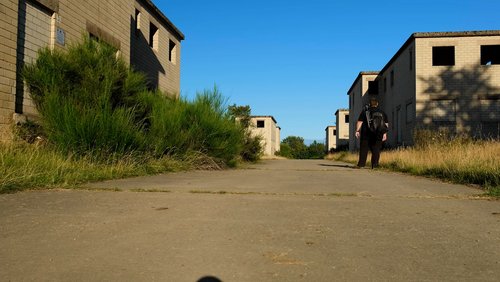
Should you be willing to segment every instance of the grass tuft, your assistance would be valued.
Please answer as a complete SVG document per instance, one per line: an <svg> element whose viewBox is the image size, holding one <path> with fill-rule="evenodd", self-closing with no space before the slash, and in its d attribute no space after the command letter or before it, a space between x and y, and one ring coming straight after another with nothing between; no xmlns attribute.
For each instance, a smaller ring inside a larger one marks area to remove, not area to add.
<svg viewBox="0 0 500 282"><path fill-rule="evenodd" d="M0 193L10 193L21 190L30 189L65 188L73 188L86 183L104 180L155 174L167 171L178 171L198 168L201 163L208 162L205 155L192 153L181 157L171 156L164 156L160 158L149 157L132 153L108 158L104 160L91 153L87 155L69 155L49 146L40 146L32 144L18 143L11 144L0 144ZM213 166L206 165L212 169Z"/></svg>

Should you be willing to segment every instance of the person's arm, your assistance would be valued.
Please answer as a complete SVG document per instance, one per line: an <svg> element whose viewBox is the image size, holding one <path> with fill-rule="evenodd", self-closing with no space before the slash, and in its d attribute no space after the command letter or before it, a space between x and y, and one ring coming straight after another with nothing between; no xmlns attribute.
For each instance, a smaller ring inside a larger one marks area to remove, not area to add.
<svg viewBox="0 0 500 282"><path fill-rule="evenodd" d="M389 129L389 123L388 118L385 112L383 112L383 117L384 115L385 124L388 131ZM387 139L387 132L383 134L382 142L383 141L384 143Z"/></svg>
<svg viewBox="0 0 500 282"><path fill-rule="evenodd" d="M358 120L356 124L356 130L355 134L356 138L359 138L360 137L360 133L363 122L363 121Z"/></svg>

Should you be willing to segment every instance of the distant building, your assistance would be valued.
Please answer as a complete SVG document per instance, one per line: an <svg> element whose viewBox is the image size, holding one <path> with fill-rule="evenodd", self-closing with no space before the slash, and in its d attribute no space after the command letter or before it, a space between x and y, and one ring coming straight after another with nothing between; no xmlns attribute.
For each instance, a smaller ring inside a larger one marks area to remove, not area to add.
<svg viewBox="0 0 500 282"><path fill-rule="evenodd" d="M365 72L360 72L351 87L348 91L349 99L349 116L353 117L349 119L349 136L353 136L349 140L349 147L350 151L359 149L359 139L355 138L355 133L357 120L361 112L362 112L363 106L369 103L369 95L377 95L378 87L375 83L377 77L379 72L373 71L363 71Z"/></svg>
<svg viewBox="0 0 500 282"><path fill-rule="evenodd" d="M157 88L171 95L178 96L180 91L181 42L184 38L182 32L149 0L109 0L105 1L93 0L84 1L76 0L24 0L2 0L0 7L0 22L2 29L0 36L0 139L5 140L10 139L11 134L9 129L14 117L36 117L37 113L29 94L25 89L21 74L24 64L31 63L36 59L38 50L43 47L55 49L66 49L68 45L81 40L82 34L86 33L92 38L103 41L117 48L121 57L135 69L144 72L147 76L151 88Z"/></svg>
<svg viewBox="0 0 500 282"><path fill-rule="evenodd" d="M388 114L390 126L387 143L391 146L408 145L413 144L413 135L416 129L446 130L451 133L463 134L483 138L500 138L500 30L485 31L413 33L380 72L371 74L364 72L360 74L349 91L350 108L351 114L356 114L363 103L358 101L361 96L365 100L372 95L378 98L382 109ZM355 149L355 140L350 140L351 149ZM351 121L351 133L355 130ZM366 85L371 81L371 86Z"/></svg>
<svg viewBox="0 0 500 282"><path fill-rule="evenodd" d="M327 126L325 130L326 134L326 142L325 147L327 152L330 152L336 149L336 143L337 133L336 126Z"/></svg>
<svg viewBox="0 0 500 282"><path fill-rule="evenodd" d="M253 135L262 137L263 152L265 156L274 156L276 152L280 150L280 132L281 128L278 126L276 121L273 116L250 116L250 127Z"/></svg>
<svg viewBox="0 0 500 282"><path fill-rule="evenodd" d="M336 128L337 132L336 139L336 149L341 149L345 148L347 149L349 145L349 123L350 119L349 110L347 109L340 109L335 112L336 120Z"/></svg>

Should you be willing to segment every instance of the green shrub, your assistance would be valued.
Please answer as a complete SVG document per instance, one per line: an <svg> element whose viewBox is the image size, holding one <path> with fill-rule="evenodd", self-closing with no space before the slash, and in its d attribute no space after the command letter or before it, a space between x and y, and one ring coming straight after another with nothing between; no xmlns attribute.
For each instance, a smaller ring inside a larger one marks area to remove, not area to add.
<svg viewBox="0 0 500 282"><path fill-rule="evenodd" d="M160 158L165 155L178 156L196 153L213 158L217 162L233 165L240 155L245 141L245 130L233 121L227 110L226 101L216 87L198 94L194 101L170 98L158 91L148 91L146 81L144 76L131 70L117 54L116 49L105 43L91 40L87 35L80 44L71 45L67 52L55 50L42 49L35 63L26 66L24 73L25 80L41 117L43 128L49 141L65 151L85 155L91 152L98 156L102 156L137 152Z"/></svg>
<svg viewBox="0 0 500 282"><path fill-rule="evenodd" d="M152 149L157 155L168 154L184 154L191 151L197 151L229 164L234 162L237 157L241 152L244 138L242 128L232 120L225 110L224 99L215 87L213 91L206 91L198 94L194 101L190 102L183 99L169 99L161 96L149 97L149 103L151 103L152 110L150 118L150 125L147 138L151 143Z"/></svg>
<svg viewBox="0 0 500 282"><path fill-rule="evenodd" d="M245 161L254 162L258 161L263 155L263 140L262 136L252 134L250 129L251 125L251 109L249 105L242 106L238 106L234 104L228 107L228 112L231 117L232 121L239 124L244 132L244 137L243 146L240 154L241 158Z"/></svg>
<svg viewBox="0 0 500 282"><path fill-rule="evenodd" d="M293 158L292 149L290 145L282 142L280 145L280 151L276 152L276 155L281 156L287 158Z"/></svg>
<svg viewBox="0 0 500 282"><path fill-rule="evenodd" d="M262 138L261 136L252 136L248 131L245 135L243 147L241 152L241 156L243 160L251 162L255 162L259 160L262 156L263 153Z"/></svg>
<svg viewBox="0 0 500 282"><path fill-rule="evenodd" d="M72 103L68 103L59 96L55 94L49 94L45 98L43 113L43 125L49 139L60 148L66 151L71 151L83 154L92 151L103 153L107 152L112 153L124 153L136 150L142 150L145 142L140 130L140 125L134 124L134 114L131 109L121 108L111 109L109 104L79 106Z"/></svg>
<svg viewBox="0 0 500 282"><path fill-rule="evenodd" d="M308 158L311 159L322 159L324 158L326 154L325 151L326 151L325 146L323 143L318 143L317 141L313 141L307 148L308 154Z"/></svg>
<svg viewBox="0 0 500 282"><path fill-rule="evenodd" d="M84 37L83 42L69 47L67 52L45 48L40 50L36 61L32 64L26 66L23 74L31 95L42 118L42 124L49 140L64 150L78 152L98 151L118 153L123 153L133 150L140 150L145 146L141 131L143 125L141 119L146 113L136 113L137 95L146 90L144 77L140 74L130 71L125 62L117 56L116 49L104 43L94 41L88 37Z"/></svg>

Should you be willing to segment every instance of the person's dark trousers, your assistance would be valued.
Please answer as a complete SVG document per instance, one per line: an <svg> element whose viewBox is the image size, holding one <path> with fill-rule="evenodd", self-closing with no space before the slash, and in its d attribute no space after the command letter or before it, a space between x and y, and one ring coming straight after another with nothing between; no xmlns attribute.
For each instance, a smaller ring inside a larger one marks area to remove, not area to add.
<svg viewBox="0 0 500 282"><path fill-rule="evenodd" d="M380 153L382 146L382 142L381 140L373 139L361 139L360 142L360 147L359 158L357 166L359 167L363 167L366 165L366 161L368 153L368 151L371 151L371 160L372 168L375 168L379 166Z"/></svg>
<svg viewBox="0 0 500 282"><path fill-rule="evenodd" d="M359 158L357 166L359 167L363 167L366 165L366 161L369 149L369 143L368 139L361 139L360 141L360 145Z"/></svg>
<svg viewBox="0 0 500 282"><path fill-rule="evenodd" d="M372 142L370 142L370 149L372 154L371 157L371 162L372 168L375 168L379 166L380 152L381 152L382 144L383 142L380 140L376 140Z"/></svg>

